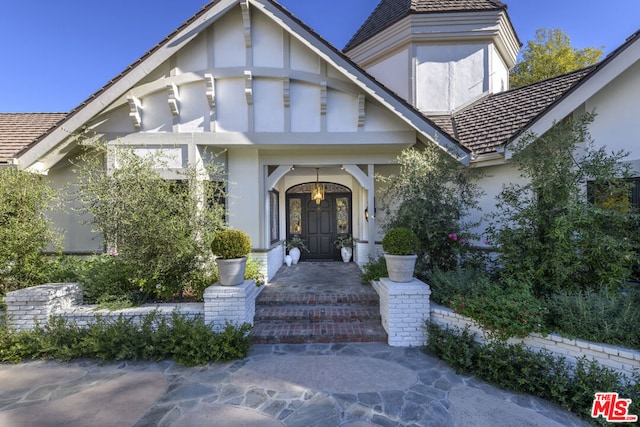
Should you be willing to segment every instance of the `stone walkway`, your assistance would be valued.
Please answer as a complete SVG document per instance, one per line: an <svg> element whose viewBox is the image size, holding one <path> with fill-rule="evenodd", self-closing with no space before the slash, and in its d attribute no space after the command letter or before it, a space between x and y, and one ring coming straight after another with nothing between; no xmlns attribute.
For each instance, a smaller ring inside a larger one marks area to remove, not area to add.
<svg viewBox="0 0 640 427"><path fill-rule="evenodd" d="M92 360L71 363L35 362L12 365L0 364L0 426L185 426L206 425L225 426L356 427L379 426L538 426L551 427L589 425L560 408L537 398L505 392L470 377L457 375L441 361L414 348L392 348L382 343L355 344L255 345L249 357L241 361L190 368L181 367L172 362L126 362L101 366Z"/></svg>

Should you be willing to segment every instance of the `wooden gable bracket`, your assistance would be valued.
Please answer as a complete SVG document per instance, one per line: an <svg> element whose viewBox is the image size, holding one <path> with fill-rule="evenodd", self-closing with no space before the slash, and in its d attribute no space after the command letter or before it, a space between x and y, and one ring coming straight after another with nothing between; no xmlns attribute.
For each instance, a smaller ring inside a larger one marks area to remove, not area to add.
<svg viewBox="0 0 640 427"><path fill-rule="evenodd" d="M168 103L171 113L175 116L179 116L179 107L178 103L179 99L179 94L178 89L174 82L170 82L166 87L168 91Z"/></svg>
<svg viewBox="0 0 640 427"><path fill-rule="evenodd" d="M244 29L244 35L246 48L251 48L252 44L251 39L251 25L249 5L249 0L240 0L240 4L242 12L242 16Z"/></svg>
<svg viewBox="0 0 640 427"><path fill-rule="evenodd" d="M364 126L365 120L365 102L366 98L364 94L360 94L359 96L358 94L358 127L361 128Z"/></svg>
<svg viewBox="0 0 640 427"><path fill-rule="evenodd" d="M216 102L215 97L215 80L212 74L205 74L206 94L207 99L210 107L212 111L215 111Z"/></svg>
<svg viewBox="0 0 640 427"><path fill-rule="evenodd" d="M326 115L327 111L327 83L327 81L320 82L320 88L321 94L320 92L321 100L321 109L320 111L322 115Z"/></svg>
<svg viewBox="0 0 640 427"><path fill-rule="evenodd" d="M284 77L283 80L283 101L285 109L290 107L290 78L288 77Z"/></svg>
<svg viewBox="0 0 640 427"><path fill-rule="evenodd" d="M245 95L247 100L247 104L249 105L253 105L253 94L252 79L252 75L251 71L246 71L244 72L245 82Z"/></svg>
<svg viewBox="0 0 640 427"><path fill-rule="evenodd" d="M130 112L129 111L129 116L133 124L136 129L141 129L141 114L142 104L140 100L136 97L130 94L127 98L128 103Z"/></svg>

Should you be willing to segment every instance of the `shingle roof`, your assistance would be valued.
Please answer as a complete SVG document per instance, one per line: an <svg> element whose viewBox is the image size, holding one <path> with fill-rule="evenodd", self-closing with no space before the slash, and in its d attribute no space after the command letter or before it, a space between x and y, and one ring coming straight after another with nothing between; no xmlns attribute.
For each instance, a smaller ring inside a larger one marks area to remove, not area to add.
<svg viewBox="0 0 640 427"><path fill-rule="evenodd" d="M462 12L492 10L506 10L507 6L500 1L496 0L382 0L360 28L346 45L344 49L346 51L356 46L407 15L415 13L420 14L454 12Z"/></svg>
<svg viewBox="0 0 640 427"><path fill-rule="evenodd" d="M497 147L508 142L536 117L565 95L596 67L592 66L587 68L508 91L488 96L457 113L451 118L451 124L447 126L440 123L445 120L441 116L437 122L445 130L450 129L454 131L453 135L467 148L477 154L482 154L495 151Z"/></svg>
<svg viewBox="0 0 640 427"><path fill-rule="evenodd" d="M0 164L5 163L23 149L38 137L65 117L67 113L0 113Z"/></svg>

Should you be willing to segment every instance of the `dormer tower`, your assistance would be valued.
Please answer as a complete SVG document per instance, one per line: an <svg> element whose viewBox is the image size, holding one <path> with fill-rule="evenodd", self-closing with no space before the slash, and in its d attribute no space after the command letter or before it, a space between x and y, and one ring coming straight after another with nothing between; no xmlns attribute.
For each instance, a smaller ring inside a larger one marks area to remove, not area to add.
<svg viewBox="0 0 640 427"><path fill-rule="evenodd" d="M508 71L514 67L521 44L507 13L507 5L500 1L484 0L382 0L376 8L345 47L344 51L348 56L380 81L404 98L421 112L430 116L447 115L488 94L509 90Z"/></svg>

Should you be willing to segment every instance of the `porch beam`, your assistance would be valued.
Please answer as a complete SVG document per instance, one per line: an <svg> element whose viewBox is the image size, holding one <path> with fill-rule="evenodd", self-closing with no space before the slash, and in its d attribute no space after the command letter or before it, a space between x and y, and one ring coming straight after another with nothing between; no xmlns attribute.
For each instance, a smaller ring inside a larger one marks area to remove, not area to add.
<svg viewBox="0 0 640 427"><path fill-rule="evenodd" d="M342 165L345 171L354 177L363 188L368 191L371 188L373 188L372 184L371 184L373 177L368 176L356 165Z"/></svg>
<svg viewBox="0 0 640 427"><path fill-rule="evenodd" d="M283 177L290 171L293 165L279 165L267 178L267 190L272 191L275 186L280 180Z"/></svg>

